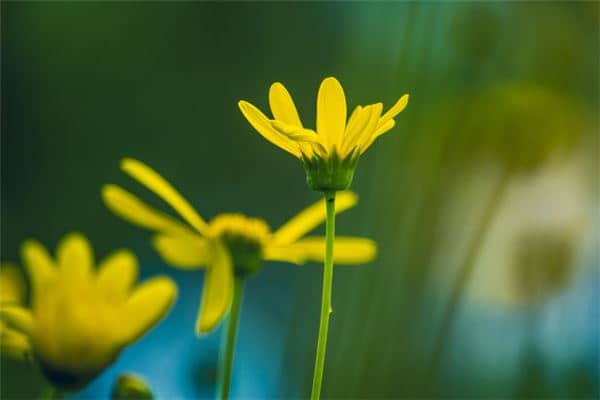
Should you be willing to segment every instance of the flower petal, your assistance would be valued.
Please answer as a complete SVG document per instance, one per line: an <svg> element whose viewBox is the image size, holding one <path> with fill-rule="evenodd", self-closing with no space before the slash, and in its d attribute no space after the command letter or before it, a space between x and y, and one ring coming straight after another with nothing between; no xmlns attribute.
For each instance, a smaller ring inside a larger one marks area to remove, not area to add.
<svg viewBox="0 0 600 400"><path fill-rule="evenodd" d="M34 327L34 322L32 313L27 308L16 306L3 306L0 310L0 319L6 326L30 337L33 335Z"/></svg>
<svg viewBox="0 0 600 400"><path fill-rule="evenodd" d="M276 82L271 85L269 92L269 102L272 113L275 119L279 120L287 124L294 125L298 127L303 127L295 105L291 96L282 83Z"/></svg>
<svg viewBox="0 0 600 400"><path fill-rule="evenodd" d="M316 153L322 157L327 157L327 151L322 142L322 138L317 135L314 131L291 125L282 122L278 120L274 120L271 124L273 128L283 135L297 142L301 152L311 159L313 153Z"/></svg>
<svg viewBox="0 0 600 400"><path fill-rule="evenodd" d="M276 130L281 134L286 136L295 141L303 142L316 143L321 143L321 139L314 131L297 126L286 123L279 120L275 120L271 122L272 127Z"/></svg>
<svg viewBox="0 0 600 400"><path fill-rule="evenodd" d="M100 263L96 282L98 290L104 293L108 299L114 300L116 304L126 298L138 277L138 264L135 256L130 250L117 250L112 253Z"/></svg>
<svg viewBox="0 0 600 400"><path fill-rule="evenodd" d="M210 332L223 320L230 308L233 294L233 273L230 256L228 252L221 243L215 243L213 251L213 257L209 266L205 274L204 284L199 312L196 324L196 333L203 334Z"/></svg>
<svg viewBox="0 0 600 400"><path fill-rule="evenodd" d="M205 232L207 228L207 224L195 210L173 186L154 170L140 161L129 158L124 158L121 163L121 169L135 179L159 196L179 213L184 220L201 233Z"/></svg>
<svg viewBox="0 0 600 400"><path fill-rule="evenodd" d="M278 229L273 235L273 244L280 245L290 244L312 230L326 219L326 211L325 200L322 199L303 210ZM344 211L354 206L359 199L352 191L341 191L336 194L335 210L336 214Z"/></svg>
<svg viewBox="0 0 600 400"><path fill-rule="evenodd" d="M271 244L267 245L264 249L264 253L263 258L267 261L288 262L294 264L300 265L305 263L306 259L305 254L302 248L296 246L292 243L293 244L281 245Z"/></svg>
<svg viewBox="0 0 600 400"><path fill-rule="evenodd" d="M24 279L22 274L17 266L6 263L0 266L0 304L20 304L24 302L26 288Z"/></svg>
<svg viewBox="0 0 600 400"><path fill-rule="evenodd" d="M166 214L149 206L127 191L116 185L105 185L102 189L102 197L107 207L116 214L122 218L132 223L147 229L164 232L188 235L196 235L191 230Z"/></svg>
<svg viewBox="0 0 600 400"><path fill-rule="evenodd" d="M309 261L316 261L321 262L324 260L325 248L325 237L308 237L286 246L267 248L265 259L276 261L284 261L299 264ZM369 239L354 237L336 237L334 248L334 263L337 265L348 265L363 264L372 261L375 257L377 253L377 247L375 242Z"/></svg>
<svg viewBox="0 0 600 400"><path fill-rule="evenodd" d="M405 94L386 112L382 115L378 124L378 128L383 125L388 121L392 119L405 109L408 103L409 99L409 95Z"/></svg>
<svg viewBox="0 0 600 400"><path fill-rule="evenodd" d="M394 119L390 119L382 125L378 126L375 132L374 132L372 140L374 141L378 137L392 129L395 125L395 121Z"/></svg>
<svg viewBox="0 0 600 400"><path fill-rule="evenodd" d="M177 295L177 286L171 279L164 276L160 276L146 281L135 289L127 301L122 310L123 314L122 329L122 338L125 343L130 343L138 339L142 336L163 318L167 314L175 300Z"/></svg>
<svg viewBox="0 0 600 400"><path fill-rule="evenodd" d="M321 136L326 147L332 147L340 142L345 129L347 114L345 94L341 85L336 79L332 77L325 78L320 86L317 97L317 118L316 116L317 133Z"/></svg>
<svg viewBox="0 0 600 400"><path fill-rule="evenodd" d="M52 260L45 247L35 240L28 240L23 243L21 249L22 257L30 279L32 284L32 297L35 299L42 288L57 275L57 270Z"/></svg>
<svg viewBox="0 0 600 400"><path fill-rule="evenodd" d="M374 132L371 136L359 142L361 154L365 152L372 144L378 137L392 129L395 125L395 121L393 118L403 111L408 103L409 97L408 93L399 99L386 113L382 115L377 124Z"/></svg>
<svg viewBox="0 0 600 400"><path fill-rule="evenodd" d="M380 114L375 115L377 108L373 105L369 105L358 111L356 116L347 126L344 136L343 145L339 154L343 157L350 153L356 146L359 139L372 121L376 121Z"/></svg>
<svg viewBox="0 0 600 400"><path fill-rule="evenodd" d="M16 331L3 326L2 326L0 321L0 353L14 359L27 359L32 353L32 347L28 336Z"/></svg>
<svg viewBox="0 0 600 400"><path fill-rule="evenodd" d="M63 238L60 242L57 249L57 260L62 280L63 279L74 282L89 282L93 272L92 270L94 262L92 249L87 239L81 233L70 233Z"/></svg>
<svg viewBox="0 0 600 400"><path fill-rule="evenodd" d="M365 143L370 141L373 136L382 112L383 108L383 103L377 103L370 106L371 108L371 115L369 120L365 127L359 133L357 137L356 136L356 141L353 147L357 147L362 150L361 154L369 147L364 145Z"/></svg>
<svg viewBox="0 0 600 400"><path fill-rule="evenodd" d="M165 235L156 235L153 240L154 247L161 256L165 262L174 267L191 270L197 269L208 264L211 258L210 246L207 239L199 237L189 237Z"/></svg>
<svg viewBox="0 0 600 400"><path fill-rule="evenodd" d="M365 152L374 142L375 140L385 133L392 129L395 125L395 121L396 120L392 119L387 121L384 125L378 127L369 140L364 143L361 147L361 154Z"/></svg>
<svg viewBox="0 0 600 400"><path fill-rule="evenodd" d="M271 125L271 121L257 108L251 104L245 101L239 101L238 105L241 111L247 120L265 139L298 158L300 158L301 154L296 143L292 140L276 131Z"/></svg>

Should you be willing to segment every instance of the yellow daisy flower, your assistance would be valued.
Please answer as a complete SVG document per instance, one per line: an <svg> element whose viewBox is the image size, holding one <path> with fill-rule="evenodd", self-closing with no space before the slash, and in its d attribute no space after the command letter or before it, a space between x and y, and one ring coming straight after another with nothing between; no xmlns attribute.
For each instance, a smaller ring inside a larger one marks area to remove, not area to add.
<svg viewBox="0 0 600 400"><path fill-rule="evenodd" d="M302 161L306 170L308 185L315 190L324 191L336 191L345 189L350 185L358 159L372 144L376 139L393 128L395 124L394 118L408 105L409 95L404 95L387 111L383 113L383 104L379 103L363 106L357 105L347 121L347 107L344 91L340 83L334 77L328 77L321 83L317 97L316 131L304 127L301 121L291 96L284 86L278 82L271 85L269 93L269 102L273 119L268 118L256 107L246 101L240 101L238 105L246 119L264 138Z"/></svg>
<svg viewBox="0 0 600 400"><path fill-rule="evenodd" d="M22 275L17 266L7 263L0 266L0 311L6 307L23 305L25 302L25 283ZM12 358L23 359L29 356L31 352L31 345L28 337L17 330L13 329L0 320L0 351L2 355L6 355Z"/></svg>
<svg viewBox="0 0 600 400"><path fill-rule="evenodd" d="M322 80L317 97L316 131L304 128L291 96L285 87L279 81L271 85L269 93L269 102L273 119L268 118L256 107L244 100L238 103L241 111L250 124L267 140L301 160L305 169L309 187L324 193L326 200L326 245L324 251L323 290L316 361L311 399L319 399L324 366L331 299L333 267L339 248L336 240L334 253L335 219L334 211L336 200L336 192L347 189L351 183L358 160L377 138L392 129L395 124L394 118L407 107L409 96L404 94L387 112L383 113L383 104L379 103L363 106L357 105L348 119L345 94L341 85L333 76Z"/></svg>
<svg viewBox="0 0 600 400"><path fill-rule="evenodd" d="M166 315L175 299L177 291L175 283L167 277L157 277L149 280L134 289L138 269L136 257L128 250L117 250L100 263L98 271L94 271L94 258L90 244L82 234L73 233L66 236L58 245L55 262L41 244L33 240L26 241L22 247L22 255L32 286L31 310L20 306L5 306L0 312L1 319L9 326L29 338L35 355L45 375L56 387L68 389L80 388L96 376L114 361L125 347L138 339Z"/></svg>
<svg viewBox="0 0 600 400"><path fill-rule="evenodd" d="M116 185L106 185L102 191L103 200L113 212L132 223L156 232L153 242L155 248L165 261L172 266L184 269L195 269L206 267L205 282L196 327L197 333L206 333L214 329L229 311L234 293L234 276L247 276L258 271L263 260L282 261L300 264L309 261L322 261L326 241L321 237L302 237L324 221L325 215L324 201L320 201L304 210L273 233L264 220L239 214L220 214L207 223L172 186L154 170L137 160L125 159L121 165L122 170L167 202L189 225L185 225L165 214L149 206L130 193ZM336 261L340 264L361 264L372 260L376 254L376 244L369 239L353 237L341 237L336 240ZM335 212L341 212L353 206L358 199L352 192L340 192Z"/></svg>

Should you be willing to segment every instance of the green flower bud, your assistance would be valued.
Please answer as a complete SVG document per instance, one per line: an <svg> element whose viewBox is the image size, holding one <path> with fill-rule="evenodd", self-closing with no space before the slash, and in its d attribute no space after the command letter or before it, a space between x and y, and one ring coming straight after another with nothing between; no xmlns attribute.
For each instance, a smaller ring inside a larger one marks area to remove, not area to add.
<svg viewBox="0 0 600 400"><path fill-rule="evenodd" d="M130 373L126 373L119 376L113 387L111 394L111 400L149 400L155 398L150 387L142 377Z"/></svg>

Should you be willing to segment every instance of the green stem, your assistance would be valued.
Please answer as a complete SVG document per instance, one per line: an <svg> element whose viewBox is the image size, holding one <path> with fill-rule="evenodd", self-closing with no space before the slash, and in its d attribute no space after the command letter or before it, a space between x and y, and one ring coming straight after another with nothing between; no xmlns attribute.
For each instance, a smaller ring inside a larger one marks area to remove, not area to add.
<svg viewBox="0 0 600 400"><path fill-rule="evenodd" d="M64 392L58 389L53 385L48 383L42 392L40 396L40 400L54 400L63 398Z"/></svg>
<svg viewBox="0 0 600 400"><path fill-rule="evenodd" d="M235 345L241 307L244 288L245 279L242 277L235 276L234 281L234 288L231 308L223 333L219 358L217 389L217 399L224 400L229 398Z"/></svg>
<svg viewBox="0 0 600 400"><path fill-rule="evenodd" d="M324 368L326 351L329 320L329 316L331 312L331 298L333 274L333 255L335 231L335 192L325 192L326 204L326 243L324 264L322 297L320 323L315 364L311 396L311 400L316 400L320 399Z"/></svg>

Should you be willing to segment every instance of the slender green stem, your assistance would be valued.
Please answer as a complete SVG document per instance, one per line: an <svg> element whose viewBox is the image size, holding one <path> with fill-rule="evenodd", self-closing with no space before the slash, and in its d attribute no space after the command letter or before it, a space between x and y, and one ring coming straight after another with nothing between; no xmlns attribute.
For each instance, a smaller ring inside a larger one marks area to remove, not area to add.
<svg viewBox="0 0 600 400"><path fill-rule="evenodd" d="M326 351L329 320L329 316L331 312L331 300L333 273L333 257L335 230L335 192L325 192L326 204L326 243L324 264L322 297L320 323L312 389L311 396L311 400L316 400L320 399L324 368Z"/></svg>
<svg viewBox="0 0 600 400"><path fill-rule="evenodd" d="M234 288L231 308L223 333L219 358L217 392L217 399L224 400L229 398L235 345L243 294L245 278L236 276L234 279Z"/></svg>
<svg viewBox="0 0 600 400"><path fill-rule="evenodd" d="M53 400L60 399L64 397L64 392L58 389L53 385L48 383L42 392L40 396L40 400Z"/></svg>

